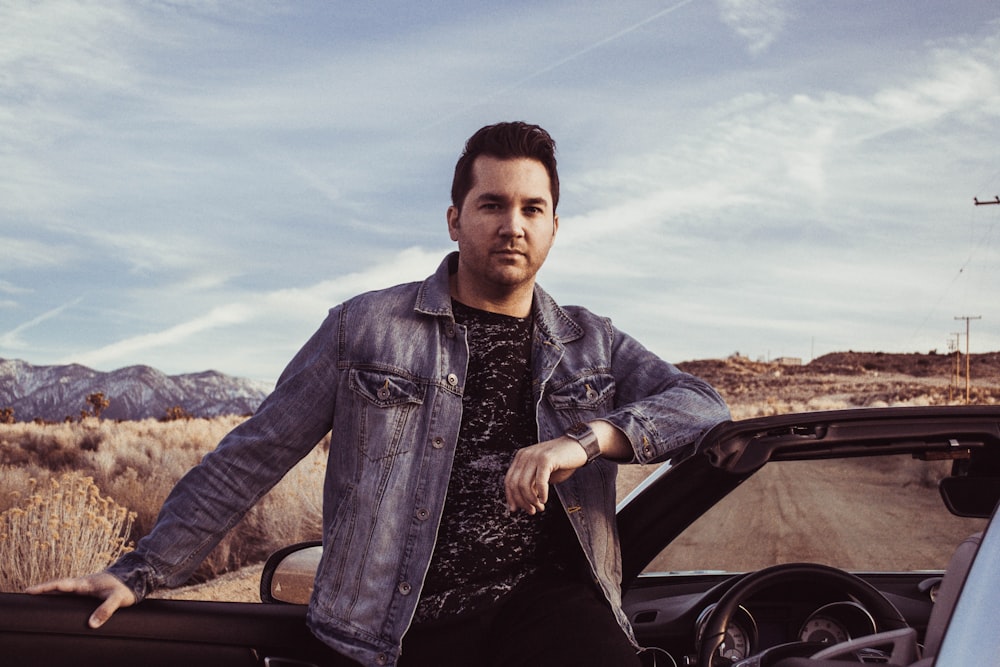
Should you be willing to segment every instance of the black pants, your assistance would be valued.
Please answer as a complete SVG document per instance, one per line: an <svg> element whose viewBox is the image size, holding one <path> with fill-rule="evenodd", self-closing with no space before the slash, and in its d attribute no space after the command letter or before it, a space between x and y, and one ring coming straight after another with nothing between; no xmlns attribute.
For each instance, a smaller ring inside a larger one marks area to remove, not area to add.
<svg viewBox="0 0 1000 667"><path fill-rule="evenodd" d="M414 625L404 637L399 667L468 667L472 665L487 667L554 667L562 665L576 667L633 667L641 664L635 650L622 631L601 592L592 583L559 576L531 577L523 583L495 610L475 617L427 626Z"/></svg>

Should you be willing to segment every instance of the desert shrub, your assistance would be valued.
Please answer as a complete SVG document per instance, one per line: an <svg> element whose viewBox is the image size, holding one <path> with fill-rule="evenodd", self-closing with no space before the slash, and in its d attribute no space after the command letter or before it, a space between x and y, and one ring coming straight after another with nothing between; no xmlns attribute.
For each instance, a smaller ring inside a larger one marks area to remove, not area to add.
<svg viewBox="0 0 1000 667"><path fill-rule="evenodd" d="M98 451L104 436L101 431L91 430L83 435L79 441L78 446L80 450L94 452Z"/></svg>
<svg viewBox="0 0 1000 667"><path fill-rule="evenodd" d="M118 474L100 480L99 485L106 493L131 509L135 515L133 530L135 537L139 539L149 533L153 526L163 502L178 478L170 475L166 472L156 471L149 475L142 475L135 467L127 467Z"/></svg>
<svg viewBox="0 0 1000 667"><path fill-rule="evenodd" d="M166 422L153 419L131 422L98 421L92 417L81 422L50 424L19 423L0 427L0 512L14 506L18 494L28 494L29 479L35 479L39 488L70 468L91 478L101 493L114 498L133 513L132 537L137 541L150 532L165 498L179 479L246 417L230 416L211 419L183 419ZM199 581L265 559L271 552L287 544L320 537L322 490L328 438L287 475L222 541L196 573Z"/></svg>
<svg viewBox="0 0 1000 667"><path fill-rule="evenodd" d="M96 418L100 418L102 413L110 404L110 400L106 398L103 392L97 392L91 394L86 397L85 402L90 405L92 410L91 414Z"/></svg>
<svg viewBox="0 0 1000 667"><path fill-rule="evenodd" d="M86 424L76 423L61 423L53 424L19 423L3 426L0 430L0 465L25 465L32 464L45 469L58 472L85 468L85 452L97 452L105 437L100 424L91 422Z"/></svg>
<svg viewBox="0 0 1000 667"><path fill-rule="evenodd" d="M173 421L182 419L189 420L193 418L182 406L176 405L167 409L165 415L160 421Z"/></svg>
<svg viewBox="0 0 1000 667"><path fill-rule="evenodd" d="M5 511L0 518L0 590L8 592L19 591L27 586L54 578L85 575L105 568L129 548L127 541L134 517L127 509L101 494L91 478L74 472L64 474L40 487L29 482L29 495L22 503Z"/></svg>
<svg viewBox="0 0 1000 667"><path fill-rule="evenodd" d="M52 475L50 471L31 464L21 466L7 465L0 465L0 514L22 502L23 498L35 485L46 485Z"/></svg>

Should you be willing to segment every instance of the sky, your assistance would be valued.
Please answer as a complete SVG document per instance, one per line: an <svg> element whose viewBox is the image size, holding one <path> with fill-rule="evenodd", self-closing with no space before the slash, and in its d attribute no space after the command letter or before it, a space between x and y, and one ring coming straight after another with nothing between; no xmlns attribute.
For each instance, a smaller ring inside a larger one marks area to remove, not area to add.
<svg viewBox="0 0 1000 667"><path fill-rule="evenodd" d="M538 281L559 303L586 305L672 363L740 354L754 359L813 358L835 351L946 352L958 342L964 350L968 315L971 352L1000 351L1000 205L974 205L1000 196L1000 5L993 0L670 0L460 2L185 0L0 0L0 357L42 365L77 363L105 371L142 363L171 374L212 370L271 383L334 305L360 292L425 278L451 249L445 219L454 164L468 136L485 124L517 119L543 125L557 141L561 183L559 234Z"/></svg>

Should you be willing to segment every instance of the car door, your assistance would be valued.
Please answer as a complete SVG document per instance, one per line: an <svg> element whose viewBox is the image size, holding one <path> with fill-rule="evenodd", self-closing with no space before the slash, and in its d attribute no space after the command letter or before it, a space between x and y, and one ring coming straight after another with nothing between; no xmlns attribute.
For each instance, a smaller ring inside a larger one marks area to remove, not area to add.
<svg viewBox="0 0 1000 667"><path fill-rule="evenodd" d="M4 665L44 665L51 667L94 665L105 667L306 667L310 665L348 665L355 664L338 657L310 634L305 623L306 607L296 605L160 600L148 600L137 606L120 610L99 630L89 629L87 620L98 603L94 599L71 596L34 596L22 594L0 594L0 656Z"/></svg>

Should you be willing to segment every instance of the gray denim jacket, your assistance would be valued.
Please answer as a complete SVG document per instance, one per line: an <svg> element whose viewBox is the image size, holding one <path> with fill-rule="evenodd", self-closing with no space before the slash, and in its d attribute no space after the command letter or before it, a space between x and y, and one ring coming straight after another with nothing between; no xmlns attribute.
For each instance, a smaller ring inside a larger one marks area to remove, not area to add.
<svg viewBox="0 0 1000 667"><path fill-rule="evenodd" d="M224 534L330 430L333 431L324 490L324 549L308 614L311 630L334 649L367 665L393 665L399 657L401 639L411 622L433 550L459 432L468 357L464 328L453 319L448 281L453 252L427 280L363 294L332 309L322 326L296 355L255 415L228 434L215 450L181 480L166 501L153 531L110 569L142 599L153 587L181 585ZM653 462L700 437L711 426L729 417L723 400L708 384L667 364L602 318L578 307L561 308L539 287L535 287L532 361L539 442L554 438L578 421L605 419L625 433L633 446L635 463ZM615 462L598 459L556 487L595 575L628 637L634 638L621 606L621 565L615 519ZM503 488L485 501L505 505Z"/></svg>

